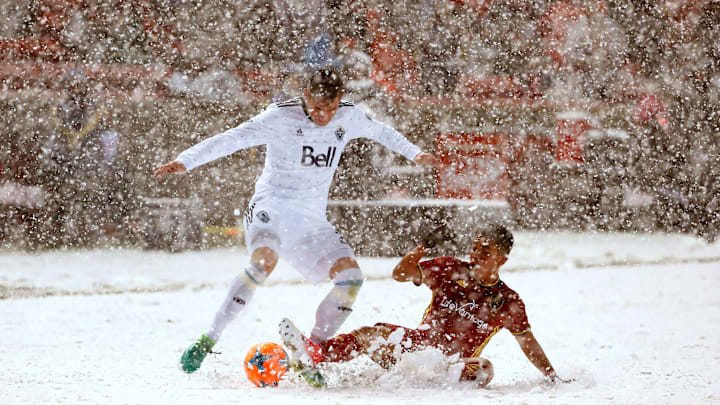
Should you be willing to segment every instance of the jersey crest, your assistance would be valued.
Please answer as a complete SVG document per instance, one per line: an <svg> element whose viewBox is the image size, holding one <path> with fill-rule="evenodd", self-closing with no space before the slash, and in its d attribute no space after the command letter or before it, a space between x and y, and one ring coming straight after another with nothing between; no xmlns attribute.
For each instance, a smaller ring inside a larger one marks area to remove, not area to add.
<svg viewBox="0 0 720 405"><path fill-rule="evenodd" d="M265 211L259 211L256 215L259 220L264 223L268 223L270 220L270 218L267 212Z"/></svg>
<svg viewBox="0 0 720 405"><path fill-rule="evenodd" d="M496 315L502 307L505 301L504 297L500 294L496 294L491 297L490 302L491 315Z"/></svg>
<svg viewBox="0 0 720 405"><path fill-rule="evenodd" d="M338 141L342 141L345 135L345 131L343 127L341 126L340 126L336 129L335 134L335 135Z"/></svg>

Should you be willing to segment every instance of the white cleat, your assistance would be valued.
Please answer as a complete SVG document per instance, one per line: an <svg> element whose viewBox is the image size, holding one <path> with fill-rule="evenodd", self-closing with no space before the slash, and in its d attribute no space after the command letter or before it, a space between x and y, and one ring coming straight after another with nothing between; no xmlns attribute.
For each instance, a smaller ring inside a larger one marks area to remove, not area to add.
<svg viewBox="0 0 720 405"><path fill-rule="evenodd" d="M290 366L297 371L302 378L313 387L320 388L328 387L323 376L318 369L314 367L321 360L322 354L322 349L304 336L294 324L288 318L283 318L279 325L279 333L282 340L290 355Z"/></svg>
<svg viewBox="0 0 720 405"><path fill-rule="evenodd" d="M291 364L299 369L303 369L312 368L318 362L313 359L316 358L319 362L318 353L314 357L309 350L311 348L315 349L314 344L304 337L297 327L288 318L283 318L279 324L279 333L282 340L290 355Z"/></svg>

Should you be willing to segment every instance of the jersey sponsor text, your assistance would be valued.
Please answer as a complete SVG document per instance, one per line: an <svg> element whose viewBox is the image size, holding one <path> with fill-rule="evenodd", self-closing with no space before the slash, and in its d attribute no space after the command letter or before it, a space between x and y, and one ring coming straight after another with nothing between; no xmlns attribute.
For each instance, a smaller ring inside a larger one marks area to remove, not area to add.
<svg viewBox="0 0 720 405"><path fill-rule="evenodd" d="M336 153L337 147L328 147L327 153L320 153L316 155L314 154L315 150L312 146L303 146L303 152L302 156L301 161L302 166L330 167L332 166Z"/></svg>

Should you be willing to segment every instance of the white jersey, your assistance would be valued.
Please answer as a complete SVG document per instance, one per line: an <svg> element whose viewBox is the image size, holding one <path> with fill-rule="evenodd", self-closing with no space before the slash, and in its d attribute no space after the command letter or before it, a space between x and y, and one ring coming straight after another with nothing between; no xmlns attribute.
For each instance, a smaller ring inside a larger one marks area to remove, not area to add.
<svg viewBox="0 0 720 405"><path fill-rule="evenodd" d="M362 111L351 103L342 101L335 115L326 126L318 126L312 121L306 111L304 100L300 97L284 102L272 104L262 113L236 127L201 142L181 153L176 160L182 162L188 170L248 147L267 145L266 161L262 174L256 184L255 196L309 200L314 200L312 205L324 210L330 185L345 145L352 139L361 138L371 139L412 160L420 153L420 149L391 127L370 118Z"/></svg>

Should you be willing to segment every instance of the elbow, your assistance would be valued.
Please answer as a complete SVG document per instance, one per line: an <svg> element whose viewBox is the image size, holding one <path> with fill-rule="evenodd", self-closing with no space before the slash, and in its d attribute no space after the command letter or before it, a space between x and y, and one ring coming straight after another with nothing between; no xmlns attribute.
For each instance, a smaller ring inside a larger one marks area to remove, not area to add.
<svg viewBox="0 0 720 405"><path fill-rule="evenodd" d="M395 281L402 282L408 281L408 276L403 266L398 266L393 270L392 277Z"/></svg>

